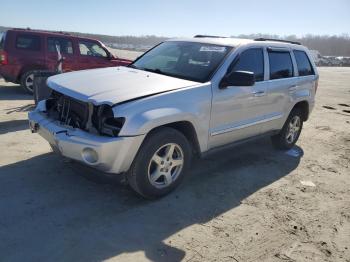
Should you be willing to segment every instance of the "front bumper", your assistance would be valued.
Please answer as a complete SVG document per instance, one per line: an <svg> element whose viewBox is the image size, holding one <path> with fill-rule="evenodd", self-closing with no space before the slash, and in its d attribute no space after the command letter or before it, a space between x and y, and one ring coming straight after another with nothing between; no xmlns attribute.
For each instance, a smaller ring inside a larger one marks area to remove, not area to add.
<svg viewBox="0 0 350 262"><path fill-rule="evenodd" d="M29 124L30 128L33 133L38 133L45 139L46 139L55 150L64 156L81 162L87 165L108 173L114 173L119 174L127 171L131 165L134 158L145 136L143 135L128 137L107 137L96 135L77 129L60 125L57 121L47 118L45 114L36 109L36 110L29 113Z"/></svg>

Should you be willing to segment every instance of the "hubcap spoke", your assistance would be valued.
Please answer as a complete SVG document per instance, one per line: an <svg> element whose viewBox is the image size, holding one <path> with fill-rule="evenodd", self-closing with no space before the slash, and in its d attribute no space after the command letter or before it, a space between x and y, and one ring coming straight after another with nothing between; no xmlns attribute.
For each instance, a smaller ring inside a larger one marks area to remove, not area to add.
<svg viewBox="0 0 350 262"><path fill-rule="evenodd" d="M183 165L183 159L175 159L171 161L173 167Z"/></svg>
<svg viewBox="0 0 350 262"><path fill-rule="evenodd" d="M173 144L169 145L166 149L166 158L172 159L173 153L174 155L175 146L176 145Z"/></svg>
<svg viewBox="0 0 350 262"><path fill-rule="evenodd" d="M172 182L172 177L170 172L166 172L165 174L164 172L164 181L165 185L170 185Z"/></svg>
<svg viewBox="0 0 350 262"><path fill-rule="evenodd" d="M157 153L153 156L152 160L159 166L160 166L163 160L162 157L160 157Z"/></svg>
<svg viewBox="0 0 350 262"><path fill-rule="evenodd" d="M161 173L158 169L151 175L151 180L152 182L156 182L162 175L162 171Z"/></svg>

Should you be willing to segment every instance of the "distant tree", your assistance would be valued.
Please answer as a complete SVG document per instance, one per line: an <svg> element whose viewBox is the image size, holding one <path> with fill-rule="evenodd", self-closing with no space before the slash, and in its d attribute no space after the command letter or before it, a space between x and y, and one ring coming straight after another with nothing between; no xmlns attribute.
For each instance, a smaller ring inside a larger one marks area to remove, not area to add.
<svg viewBox="0 0 350 262"><path fill-rule="evenodd" d="M310 49L318 50L322 55L331 56L346 56L350 57L350 38L349 34L335 35L317 35L307 34L301 37L297 37L296 35L278 36L280 35L266 34L259 33L257 34L249 34L247 35L243 34L233 37L253 39L263 37L267 38L286 39L284 40L299 41ZM151 47L169 38L167 37L157 36L153 35L139 36L113 36L87 33L73 32L67 32L73 35L97 39L107 44L116 44L120 45L124 44L129 49L139 49ZM0 33L10 29L7 27L0 26Z"/></svg>

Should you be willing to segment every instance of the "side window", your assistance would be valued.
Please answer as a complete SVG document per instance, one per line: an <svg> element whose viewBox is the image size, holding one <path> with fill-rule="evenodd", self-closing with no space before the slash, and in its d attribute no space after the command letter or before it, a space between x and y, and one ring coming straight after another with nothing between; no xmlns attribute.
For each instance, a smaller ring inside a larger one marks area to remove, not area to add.
<svg viewBox="0 0 350 262"><path fill-rule="evenodd" d="M5 41L5 37L6 33L0 33L0 50L3 50L4 49Z"/></svg>
<svg viewBox="0 0 350 262"><path fill-rule="evenodd" d="M270 66L270 80L277 79L293 77L293 66L291 57L289 52L285 51L268 51L269 60Z"/></svg>
<svg viewBox="0 0 350 262"><path fill-rule="evenodd" d="M107 53L101 46L94 42L86 41L79 41L79 46L80 54L86 56L102 57L106 57L108 56Z"/></svg>
<svg viewBox="0 0 350 262"><path fill-rule="evenodd" d="M35 35L23 34L24 35L19 34L17 37L16 42L16 48L21 49L22 49L33 51L39 51L40 49L40 37Z"/></svg>
<svg viewBox="0 0 350 262"><path fill-rule="evenodd" d="M48 41L48 51L51 52L56 52L56 45L59 46L60 50L61 53L66 54L73 54L73 45L71 40L64 38L49 37L47 41Z"/></svg>
<svg viewBox="0 0 350 262"><path fill-rule="evenodd" d="M305 52L303 51L294 50L293 52L296 60L298 69L299 75L300 76L314 75L314 71L312 67L309 59Z"/></svg>
<svg viewBox="0 0 350 262"><path fill-rule="evenodd" d="M258 81L263 81L264 79L264 59L263 50L260 48L254 48L243 51L242 53L241 53L237 61L235 61L229 69L229 72L236 71L249 71L254 73L255 75L255 79L258 83Z"/></svg>

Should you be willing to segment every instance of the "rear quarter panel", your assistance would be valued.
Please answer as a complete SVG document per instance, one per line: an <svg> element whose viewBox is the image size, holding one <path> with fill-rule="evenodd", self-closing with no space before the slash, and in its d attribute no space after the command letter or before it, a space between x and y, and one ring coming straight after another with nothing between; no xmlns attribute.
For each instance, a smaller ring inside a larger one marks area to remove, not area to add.
<svg viewBox="0 0 350 262"><path fill-rule="evenodd" d="M23 73L29 70L38 69L46 69L45 56L45 44L44 39L42 35L31 32L18 32L8 31L6 42L6 47L8 54L8 72L14 80L18 80ZM19 34L27 35L25 34L31 35L35 35L40 37L40 44L41 48L37 51L27 50L20 49L16 47L16 40Z"/></svg>

